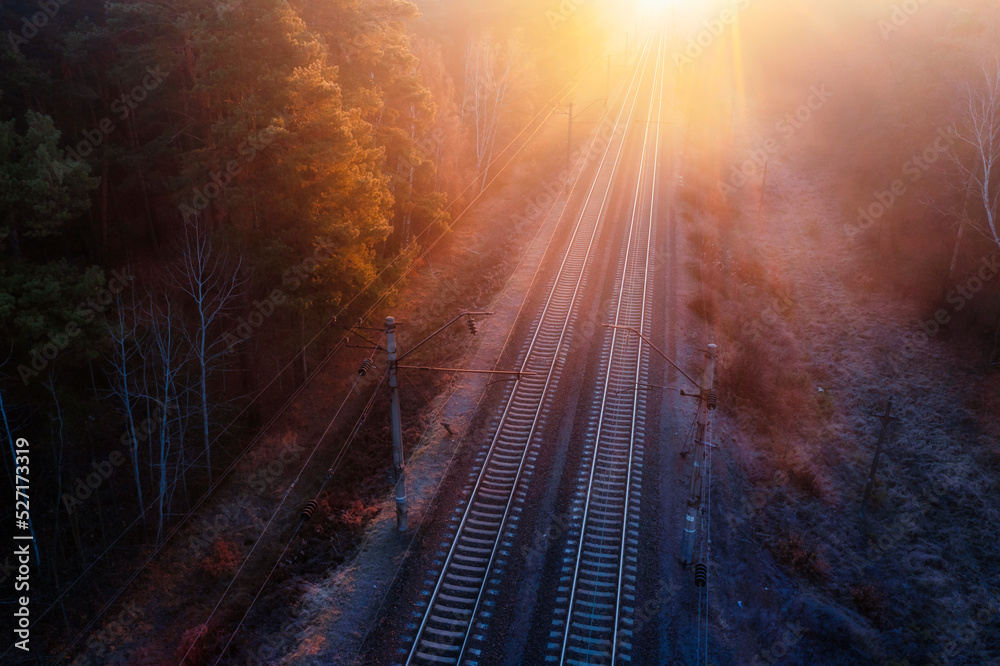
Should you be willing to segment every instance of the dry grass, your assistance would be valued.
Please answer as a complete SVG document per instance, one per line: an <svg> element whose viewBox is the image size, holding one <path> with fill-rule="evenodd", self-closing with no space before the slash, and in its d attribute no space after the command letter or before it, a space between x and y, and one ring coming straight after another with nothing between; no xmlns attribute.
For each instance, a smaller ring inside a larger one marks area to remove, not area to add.
<svg viewBox="0 0 1000 666"><path fill-rule="evenodd" d="M717 306L715 297L710 293L703 293L688 300L687 306L689 310L705 322L706 324L711 325L716 321L717 315Z"/></svg>
<svg viewBox="0 0 1000 666"><path fill-rule="evenodd" d="M787 566L796 574L805 576L813 580L824 579L830 577L830 567L822 556L819 543L807 545L805 539L799 534L795 532L790 532L787 537L780 537L774 540L771 547L772 551L779 562Z"/></svg>
<svg viewBox="0 0 1000 666"><path fill-rule="evenodd" d="M747 483L747 508L736 508L733 530L742 523L774 564L768 585L783 590L782 602L762 596L752 614L761 619L759 646L742 654L747 659L764 654L788 632L774 629L799 621L805 630L782 648L788 653L772 663L940 663L971 664L1000 663L1000 612L977 620L977 613L995 603L1000 581L1000 556L993 536L1000 531L1000 374L969 363L941 336L895 371L885 359L900 348L921 313L921 304L894 292L892 285L846 259L837 221L808 177L777 165L771 178L790 198L765 207L764 219L756 219L756 201L723 223L704 202L685 211L701 228L690 237L701 250L700 265L686 269L716 305L713 321L720 345L716 379L725 431L734 434L733 461ZM880 425L874 414L891 394L899 420L890 433L865 521L857 513Z"/></svg>
<svg viewBox="0 0 1000 666"><path fill-rule="evenodd" d="M880 629L885 629L891 626L889 618L889 607L885 592L879 584L869 583L852 584L848 590L855 605L860 613L872 621L875 626Z"/></svg>
<svg viewBox="0 0 1000 666"><path fill-rule="evenodd" d="M199 570L212 577L223 577L232 575L242 560L242 555L238 547L231 540L220 536L213 544L209 555L202 559L199 565Z"/></svg>

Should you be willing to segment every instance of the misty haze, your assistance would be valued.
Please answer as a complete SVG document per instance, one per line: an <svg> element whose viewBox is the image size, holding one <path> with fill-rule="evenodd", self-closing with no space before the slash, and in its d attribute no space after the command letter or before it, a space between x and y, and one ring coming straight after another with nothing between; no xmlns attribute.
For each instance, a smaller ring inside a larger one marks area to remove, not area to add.
<svg viewBox="0 0 1000 666"><path fill-rule="evenodd" d="M0 568L2 664L508 666L1000 665L1000 4L986 0L496 0L0 0L0 440L5 491Z"/></svg>

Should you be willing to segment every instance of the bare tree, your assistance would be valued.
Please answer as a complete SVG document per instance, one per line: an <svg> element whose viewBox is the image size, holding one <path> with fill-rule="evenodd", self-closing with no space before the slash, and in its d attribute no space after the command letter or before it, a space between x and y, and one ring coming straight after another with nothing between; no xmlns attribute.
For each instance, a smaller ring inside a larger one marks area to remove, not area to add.
<svg viewBox="0 0 1000 666"><path fill-rule="evenodd" d="M511 40L499 46L488 31L468 43L466 54L466 71L465 94L462 106L462 116L469 115L475 132L476 171L480 178L480 190L485 188L489 168L508 97L513 83L515 59L518 55L517 41Z"/></svg>
<svg viewBox="0 0 1000 666"><path fill-rule="evenodd" d="M182 328L176 306L167 293L149 296L144 305L144 311L150 342L144 349L143 360L149 371L144 376L151 381L145 388L146 406L155 406L148 421L157 429L150 435L151 445L156 444L156 455L149 460L156 473L158 516L156 542L160 543L163 533L165 516L169 512L170 500L171 462L184 455L174 450L176 432L172 425L171 414L181 391L181 381L185 360L178 331Z"/></svg>
<svg viewBox="0 0 1000 666"><path fill-rule="evenodd" d="M216 252L209 234L195 219L196 221L185 225L185 236L179 259L171 271L174 282L189 298L193 314L193 326L187 326L182 329L197 365L198 398L201 421L201 432L210 484L211 473L209 385L210 377L218 367L226 348L222 336L217 329L220 321L231 308L246 280L241 276L242 262L240 258L231 261L227 252Z"/></svg>
<svg viewBox="0 0 1000 666"><path fill-rule="evenodd" d="M969 191L973 193L982 209L986 221L963 220L957 243L961 241L961 231L966 225L984 236L1000 251L1000 234L998 230L998 210L1000 206L1000 176L997 172L1000 167L1000 56L992 66L983 66L984 87L969 90L963 127L956 130L957 136L972 149L968 156L953 150L954 161L967 181ZM1000 315L998 315L991 361L995 363L1000 356Z"/></svg>
<svg viewBox="0 0 1000 666"><path fill-rule="evenodd" d="M953 151L953 158L961 173L967 180L969 188L982 207L985 218L984 224L972 221L971 226L989 239L1000 249L997 217L1000 204L1000 178L997 173L1000 159L1000 59L990 68L984 66L985 87L969 89L964 120L961 127L956 129L957 137L970 147L971 151Z"/></svg>
<svg viewBox="0 0 1000 666"><path fill-rule="evenodd" d="M132 296L130 304L123 303L120 293L116 298L115 307L106 319L106 325L111 348L108 360L111 366L111 392L120 402L125 416L128 441L140 513L144 512L144 505L140 469L139 441L134 414L139 402L139 396L137 392L138 380L135 375L138 371L137 362L139 351L138 311L135 302L135 289L129 291Z"/></svg>

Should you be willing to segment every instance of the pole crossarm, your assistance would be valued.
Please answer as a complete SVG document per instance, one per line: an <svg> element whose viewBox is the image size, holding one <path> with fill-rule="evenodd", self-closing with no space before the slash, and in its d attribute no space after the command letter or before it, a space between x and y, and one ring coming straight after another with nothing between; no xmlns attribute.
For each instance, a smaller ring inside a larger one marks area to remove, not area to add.
<svg viewBox="0 0 1000 666"><path fill-rule="evenodd" d="M351 348L373 349L380 351L387 351L380 343L374 341L357 332L360 331L375 331L384 334L386 328L377 328L364 327L357 325L349 327L337 324L334 324L346 332L346 339L349 340L352 335L358 337L370 346L352 344L349 342L345 342L345 346Z"/></svg>
<svg viewBox="0 0 1000 666"><path fill-rule="evenodd" d="M401 361L407 357L433 338L442 332L450 326L464 317L479 316L490 316L494 314L493 312L462 312L430 335L405 353L399 356L398 360Z"/></svg>
<svg viewBox="0 0 1000 666"><path fill-rule="evenodd" d="M582 109L577 111L573 111L571 115L577 116L581 115L596 103L604 101L603 99L598 98L596 99ZM598 124L598 121L587 121L573 120L573 124ZM571 113L568 111L555 111L554 113L561 115L566 115ZM565 104L560 106L566 106Z"/></svg>
<svg viewBox="0 0 1000 666"><path fill-rule="evenodd" d="M455 368L450 368L427 366L398 365L400 369L422 370L448 372L495 375L517 375L519 381L522 376L528 376L535 375L538 373L531 371L505 370L496 371Z"/></svg>
<svg viewBox="0 0 1000 666"><path fill-rule="evenodd" d="M392 445L397 531L406 532L408 528L408 512L405 485L405 464L403 447L402 424L398 377L400 369L417 369L440 370L452 372L485 372L489 374L511 374L499 372L480 371L400 365L400 361L450 326L464 317L469 317L471 333L475 333L475 325L472 316L484 316L494 314L491 312L463 312L433 333L405 354L399 355L396 334L397 324L394 317L387 316L385 322L385 332L387 359L387 375L390 392L390 426ZM367 369L363 364L362 373ZM525 373L517 373L520 380L520 375Z"/></svg>
<svg viewBox="0 0 1000 666"><path fill-rule="evenodd" d="M645 383L637 383L633 384L626 384L626 386L630 386L639 390L653 390L657 389L662 390L677 391L682 395L688 396L691 395L686 393L681 389L677 387ZM616 393L621 393L631 389L625 388L617 390Z"/></svg>
<svg viewBox="0 0 1000 666"><path fill-rule="evenodd" d="M345 348L358 349L363 349L373 351L380 351L384 352L388 350L380 345L370 345L372 346L363 345L349 344L345 343L344 346Z"/></svg>
<svg viewBox="0 0 1000 666"><path fill-rule="evenodd" d="M635 334L655 351L680 373L700 390L702 388L700 383L691 377L672 360L639 331L633 327L603 324L607 328L627 330Z"/></svg>

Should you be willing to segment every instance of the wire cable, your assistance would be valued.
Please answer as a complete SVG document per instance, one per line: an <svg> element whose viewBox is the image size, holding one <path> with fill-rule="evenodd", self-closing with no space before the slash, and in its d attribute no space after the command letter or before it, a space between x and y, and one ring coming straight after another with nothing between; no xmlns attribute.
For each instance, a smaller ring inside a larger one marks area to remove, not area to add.
<svg viewBox="0 0 1000 666"><path fill-rule="evenodd" d="M400 561L386 587L375 613L376 617L380 614L399 575L427 518L426 512L421 515L413 535L409 540ZM499 361L510 348L517 322L522 318L527 302L527 298L523 298L514 319L514 323L508 331L494 368L499 367ZM505 286L494 299L490 309L494 309L512 281L517 270L524 262L528 252L541 232L544 224L536 232L531 242L526 245L526 249L506 282ZM455 448L436 485L433 493L428 501L428 506L432 505L439 494L444 481L448 476L458 452L462 447L460 442ZM542 262L539 262L524 293L529 293L537 282L541 272ZM359 656L375 625L370 623L359 644ZM444 401L435 413L435 417L444 410L460 386L456 385L448 399ZM475 406L471 412L473 413L479 410L486 395L485 390L480 395ZM571 192L575 191L577 183L582 176L584 169L582 166L578 171ZM548 218L552 213L558 201L557 197L549 206L545 217ZM588 154L596 142L596 137L594 137L584 154ZM620 86L615 98L621 94L623 86ZM552 241L550 237L545 252L551 245ZM369 534L365 543L371 538ZM461 440L465 441L466 434ZM433 426L429 425L427 431Z"/></svg>
<svg viewBox="0 0 1000 666"><path fill-rule="evenodd" d="M264 526L260 534L249 551L232 579L226 587L222 595L203 624L207 628L216 613L266 533L298 482L309 463L315 455L319 447L329 432L363 377L359 375L328 424L326 428L317 440L310 453L304 462L295 478L286 490L279 503ZM198 641L199 636L194 639L178 664L182 665Z"/></svg>
<svg viewBox="0 0 1000 666"><path fill-rule="evenodd" d="M545 117L515 152L494 175L466 208L452 221L452 225L460 219L476 204L486 191L508 168L553 113L553 101L562 100L575 90L596 65L602 53L551 98L493 160L485 167L484 172L494 166L544 112ZM344 305L302 348L243 408L216 436L211 442L216 443L277 380L325 331L340 316L362 295L403 255L405 251L397 255L371 280ZM318 367L285 403L243 450L223 476L212 486L191 511L184 515L178 527L182 526L201 505L219 486L229 472L258 441L286 410L335 353L344 347L346 336L337 342ZM84 576L142 519L150 508L169 494L180 480L176 479L157 498L148 504L146 509L124 529L38 617L40 619L49 613ZM381 292L362 318L371 314L385 299L452 229L444 231L412 262L395 282ZM111 600L73 640L63 655L99 620L127 585L132 582L151 560L151 555L114 595ZM419 234L415 238L407 248L411 247L440 220L453 202ZM186 472L204 456L204 450L181 471ZM175 528L154 552L154 557L177 531ZM473 187L481 178L481 173L459 196ZM0 656L5 656L13 647L8 647Z"/></svg>
<svg viewBox="0 0 1000 666"><path fill-rule="evenodd" d="M517 157L530 140L539 132L545 121L552 115L554 107L545 112L544 107L535 116L518 134L499 155L492 160L484 170L484 172L490 168L501 159L501 158L541 115L545 113L545 117L528 136L526 140L503 165L493 177L476 196L470 204L465 207L456 219L456 221L465 215L478 201L484 194L489 187L510 165ZM378 306L406 277L419 262L428 255L431 250L450 232L450 229L446 229L419 255L391 286L384 290L375 302L368 309L362 319L364 319L375 310ZM310 345L332 324L346 311L354 301L358 298L387 271L399 258L405 254L405 250L390 261L372 280L344 305L338 313L328 320L326 324L314 335L310 341L303 346L303 350L299 354L304 353L305 349ZM584 68L584 70L562 88L553 99L563 99L567 95L578 87L593 68L599 60L599 57L594 59L588 67ZM408 247L410 247L418 241L421 235L433 228L433 223L443 218L443 213L428 225L426 229L416 236ZM278 374L278 376L298 358L297 354ZM473 183L462 192L459 197L473 187L475 183ZM340 348L343 343L343 338L338 344L335 350ZM194 644L194 642L185 654L185 658ZM229 589L228 587L222 598L228 593ZM267 387L257 394L260 396ZM213 616L219 605L217 605L212 614ZM276 380L272 380L268 386ZM254 549L258 545L255 542ZM237 577L240 574L238 570ZM267 526L264 527L266 532ZM283 503L285 498L282 498ZM247 409L248 405L243 411ZM222 600L220 599L220 605Z"/></svg>
<svg viewBox="0 0 1000 666"><path fill-rule="evenodd" d="M364 410L358 419L352 432L346 440L336 458L334 463L313 499L318 499L323 492L328 482L335 474L347 451L359 433L364 423L368 418L387 376L385 373L376 386ZM279 556L240 619L220 653L213 663L213 666L217 665L223 658L254 605L260 597L267 585L274 572L284 558L306 520L300 518L296 528Z"/></svg>
<svg viewBox="0 0 1000 666"><path fill-rule="evenodd" d="M153 551L126 580L88 624L76 636L63 651L61 658L66 656L71 648L88 632L125 590L184 526L190 518L210 497L213 491L222 484L243 458L260 439L279 417L280 413L274 416L251 442L217 479L209 491L200 497L190 511L184 514ZM96 564L143 516L144 512L105 549L103 553L88 566L56 599L39 617L39 619L49 612ZM282 408L282 412L293 402L305 387L325 366L325 360L310 375L307 379L286 402ZM176 481L168 487L168 491L177 483ZM11 648L10 646L0 657L4 656Z"/></svg>

